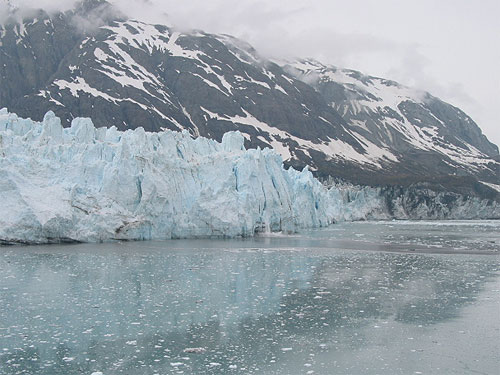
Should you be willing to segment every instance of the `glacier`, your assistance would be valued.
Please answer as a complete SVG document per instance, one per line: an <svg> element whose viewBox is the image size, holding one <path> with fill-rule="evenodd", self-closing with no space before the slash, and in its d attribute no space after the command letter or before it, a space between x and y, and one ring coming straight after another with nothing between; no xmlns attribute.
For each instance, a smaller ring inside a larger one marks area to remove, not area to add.
<svg viewBox="0 0 500 375"><path fill-rule="evenodd" d="M90 118L75 118L69 128L63 128L61 121L53 112L48 112L41 123L21 118L3 108L0 113L0 244L25 243L92 242L116 240L136 240L251 236L256 233L273 231L294 232L302 228L323 227L339 221L400 218L441 218L438 216L476 218L500 216L497 202L487 204L477 198L470 199L455 207L442 206L432 207L425 200L415 206L405 204L405 196L394 196L390 205L382 189L341 185L327 187L315 178L307 168L301 171L284 168L281 156L271 149L245 149L243 135L238 132L227 132L220 142L201 137L193 138L187 131L177 132L168 130L157 133L146 132L142 127L122 132L114 128L95 128Z"/></svg>
<svg viewBox="0 0 500 375"><path fill-rule="evenodd" d="M307 169L301 172L283 169L281 157L270 149L245 150L243 136L236 132L225 133L221 143L201 137L194 139L186 132L165 131L158 133L150 133L141 128L122 132L113 127L96 129L89 118L78 118L73 120L70 128L62 128L60 119L49 111L41 123L20 118L4 109L0 113L0 186L1 198L0 237L3 242L37 242L129 240L210 237L252 236L256 231L294 231L302 227L317 227L331 224L326 191Z"/></svg>

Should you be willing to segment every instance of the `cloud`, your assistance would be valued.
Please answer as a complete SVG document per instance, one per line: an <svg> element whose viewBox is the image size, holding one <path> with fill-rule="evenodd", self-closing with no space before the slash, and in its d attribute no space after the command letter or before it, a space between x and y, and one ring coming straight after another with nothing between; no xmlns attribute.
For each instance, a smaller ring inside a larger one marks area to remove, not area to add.
<svg viewBox="0 0 500 375"><path fill-rule="evenodd" d="M73 8L78 1L79 0L56 0L58 1L49 0L1 0L5 3L10 3L11 7L17 8L22 11L28 9L43 9L48 12L65 11Z"/></svg>
<svg viewBox="0 0 500 375"><path fill-rule="evenodd" d="M55 1L51 0L0 0L0 23L4 23L9 17L11 17L19 21L26 17L30 17L34 15L38 9L42 9L51 14L60 11L65 11L73 8L77 2L77 0L59 0Z"/></svg>
<svg viewBox="0 0 500 375"><path fill-rule="evenodd" d="M84 14L80 14L78 13L73 16L72 21L79 30L83 33L91 33L95 32L98 28L108 23L112 20L116 20L118 18L127 18L124 14L114 7L109 5L110 4L105 2L89 10Z"/></svg>
<svg viewBox="0 0 500 375"><path fill-rule="evenodd" d="M12 18L17 22L21 22L23 18L34 17L40 8L49 14L54 14L58 12L65 12L69 10L76 9L82 2L78 0L60 0L56 1L48 0L0 0L0 22L5 22L8 18ZM122 13L108 3L104 2L103 4L99 5L86 14L76 14L72 19L74 24L81 32L89 33L97 29L108 21L117 17L125 17Z"/></svg>

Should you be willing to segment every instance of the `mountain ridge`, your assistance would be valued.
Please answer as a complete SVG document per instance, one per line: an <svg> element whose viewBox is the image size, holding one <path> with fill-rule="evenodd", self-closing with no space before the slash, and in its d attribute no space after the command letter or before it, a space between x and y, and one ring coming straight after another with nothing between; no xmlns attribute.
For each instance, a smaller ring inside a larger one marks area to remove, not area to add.
<svg viewBox="0 0 500 375"><path fill-rule="evenodd" d="M246 147L272 147L282 155L286 165L300 169L308 165L319 178L339 177L351 182L370 185L401 185L426 182L438 188L449 175L450 182L443 185L450 190L456 182L473 195L477 180L499 185L499 166L498 147L489 142L475 123L460 110L426 93L420 99L409 95L404 101L402 92L409 89L393 81L364 75L356 71L331 67L310 59L284 63L263 59L249 44L231 36L205 33L201 31L182 32L164 25L153 25L129 19L113 12L106 1L90 0L76 10L50 15L44 12L16 26L15 21L0 28L0 86L7 88L0 93L0 105L22 116L40 120L49 109L62 118L66 127L74 117L91 117L97 126L116 126L122 130L141 126L150 131L163 129L187 130L194 136L203 136L219 140L226 131L237 130L243 132ZM98 22L75 22L75 14L81 19L89 18L93 10L106 8Z"/></svg>

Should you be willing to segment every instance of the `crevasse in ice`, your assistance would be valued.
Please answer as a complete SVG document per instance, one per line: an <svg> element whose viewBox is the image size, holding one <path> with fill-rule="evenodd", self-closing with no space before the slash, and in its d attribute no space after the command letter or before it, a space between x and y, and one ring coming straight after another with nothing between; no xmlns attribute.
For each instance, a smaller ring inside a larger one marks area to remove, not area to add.
<svg viewBox="0 0 500 375"><path fill-rule="evenodd" d="M121 239L125 240L248 236L260 231L295 231L301 228L325 226L337 221L377 218L389 218L385 200L379 189L336 186L328 189L315 178L307 168L300 172L293 169L284 170L281 157L270 149L244 149L244 137L238 132L225 133L221 143L201 137L194 139L186 132L167 131L150 133L141 128L122 132L113 127L96 129L90 119L78 118L73 120L70 128L62 128L60 119L49 111L41 122L20 118L4 109L0 113L0 242L56 242L68 240L89 242Z"/></svg>

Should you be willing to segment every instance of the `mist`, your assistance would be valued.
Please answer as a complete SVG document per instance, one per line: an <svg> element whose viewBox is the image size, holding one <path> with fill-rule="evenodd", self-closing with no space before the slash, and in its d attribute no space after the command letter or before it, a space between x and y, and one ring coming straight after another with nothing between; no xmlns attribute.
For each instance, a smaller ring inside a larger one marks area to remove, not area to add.
<svg viewBox="0 0 500 375"><path fill-rule="evenodd" d="M248 41L265 57L280 58L311 57L329 64L359 70L366 74L388 78L430 93L461 108L475 120L491 141L500 145L500 129L497 112L500 97L499 46L500 25L496 18L500 11L500 3L496 0L483 0L480 7L466 0L424 0L413 3L394 0L353 0L348 2L337 0L318 0L313 2L302 0L277 0L272 2L243 0L236 2L229 0L194 0L181 2L170 0L109 0L119 9L130 17L148 22L167 24L183 30L200 29L209 32L230 34ZM22 10L41 7L51 12L70 9L76 0L51 1L13 0L12 4ZM0 0L0 20L5 16L7 0Z"/></svg>
<svg viewBox="0 0 500 375"><path fill-rule="evenodd" d="M72 9L78 1L76 0L60 0L56 1L50 0L41 0L37 1L31 0L0 0L0 22L4 22L8 17L13 15L16 18L20 18L30 16L35 10L42 9L49 13L54 13L60 11L66 11Z"/></svg>

